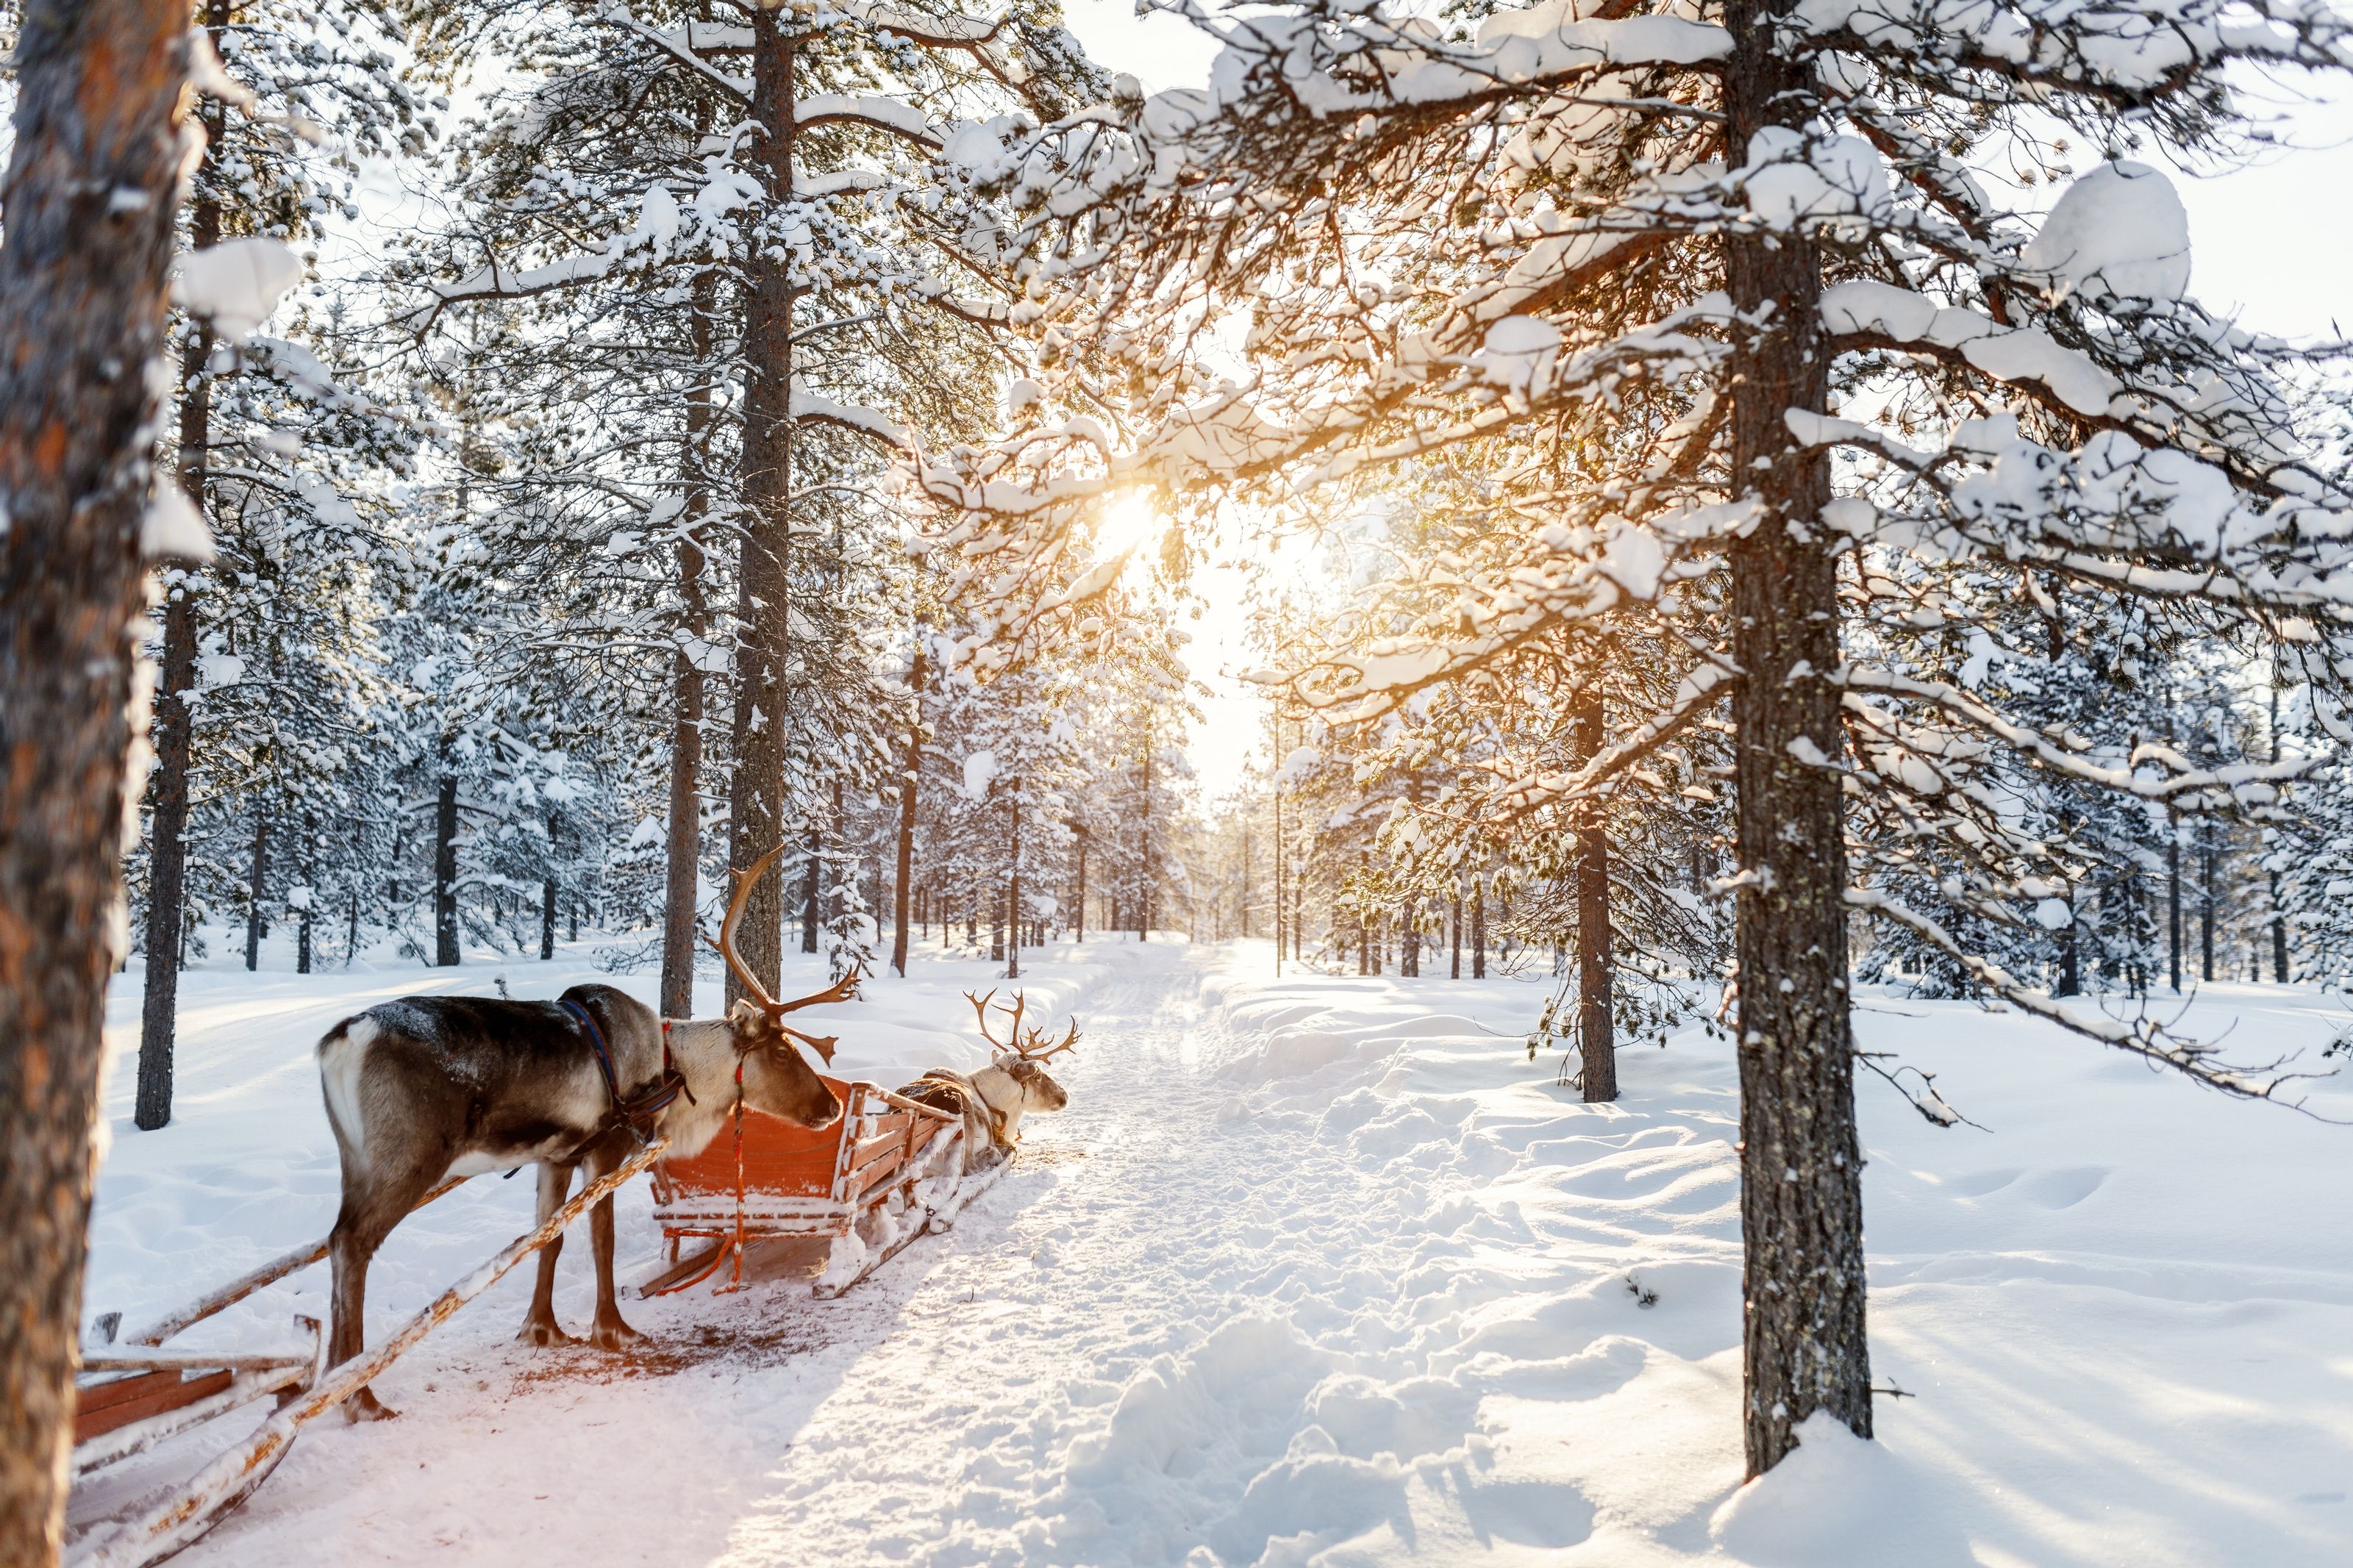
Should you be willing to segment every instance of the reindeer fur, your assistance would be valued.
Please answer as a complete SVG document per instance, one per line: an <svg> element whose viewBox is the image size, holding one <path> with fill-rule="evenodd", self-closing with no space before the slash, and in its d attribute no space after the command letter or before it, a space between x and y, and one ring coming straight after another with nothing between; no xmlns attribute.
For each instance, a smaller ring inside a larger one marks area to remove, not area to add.
<svg viewBox="0 0 2353 1568"><path fill-rule="evenodd" d="M1018 1136L1022 1117L1028 1112L1049 1113L1066 1108L1068 1093L1039 1064L1004 1055L991 1065L969 1076L935 1068L897 1092L908 1099L960 1115L965 1124L963 1173L968 1175L991 1167L1007 1157Z"/></svg>
<svg viewBox="0 0 2353 1568"><path fill-rule="evenodd" d="M418 995L385 1004L337 1024L317 1047L322 1090L342 1161L343 1202L329 1242L333 1279L330 1364L346 1361L364 1349L365 1281L370 1260L393 1228L445 1176L539 1164L537 1215L543 1225L565 1200L576 1167L586 1166L590 1182L619 1166L637 1144L630 1129L617 1122L589 1033L563 1002L583 1005L603 1031L623 1095L638 1094L663 1077L663 1028L655 1012L611 985L574 986L555 1003ZM739 1059L745 1105L806 1127L823 1128L839 1119L840 1105L772 1018L746 1002L725 1018L672 1023L669 1053L687 1089L654 1116L652 1135L669 1137L674 1155L699 1153L726 1123L734 1102ZM592 1341L609 1350L641 1337L620 1318L615 1298L613 1205L609 1195L590 1211L591 1245L598 1286ZM536 1288L520 1338L543 1346L569 1342L554 1317L552 1298L561 1236L540 1251ZM355 1420L389 1415L365 1389L346 1408Z"/></svg>

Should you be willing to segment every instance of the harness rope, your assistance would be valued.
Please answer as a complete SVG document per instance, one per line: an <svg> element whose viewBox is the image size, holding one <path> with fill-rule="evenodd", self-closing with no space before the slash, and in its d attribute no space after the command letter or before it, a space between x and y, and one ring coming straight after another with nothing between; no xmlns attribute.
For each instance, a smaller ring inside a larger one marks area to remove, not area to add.
<svg viewBox="0 0 2353 1568"><path fill-rule="evenodd" d="M675 1067L670 1051L668 1020L662 1024L662 1075L654 1084L634 1099L624 1095L605 1034L591 1012L578 1001L565 997L558 1004L585 1026L613 1104L607 1124L626 1126L641 1148L647 1144L655 1117L685 1091L691 1103L683 1075Z"/></svg>
<svg viewBox="0 0 2353 1568"><path fill-rule="evenodd" d="M745 1241L746 1184L743 1132L744 1099L743 1085L743 1058L739 1055L735 1074L736 1089L733 1112L736 1206L734 1237L727 1248L732 1260L730 1283L714 1290L714 1294L733 1293L743 1289L743 1261Z"/></svg>

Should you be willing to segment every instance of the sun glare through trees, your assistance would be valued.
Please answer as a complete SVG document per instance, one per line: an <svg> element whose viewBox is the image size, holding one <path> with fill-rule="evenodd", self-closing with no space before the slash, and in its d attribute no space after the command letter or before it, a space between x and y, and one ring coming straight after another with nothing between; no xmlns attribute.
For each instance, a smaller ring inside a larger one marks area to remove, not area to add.
<svg viewBox="0 0 2353 1568"><path fill-rule="evenodd" d="M2353 16L2336 0L0 0L0 1563L467 1561L1221 1565L1561 1563L2337 1564L2351 1559L2353 1090L2353 382L2339 319Z"/></svg>

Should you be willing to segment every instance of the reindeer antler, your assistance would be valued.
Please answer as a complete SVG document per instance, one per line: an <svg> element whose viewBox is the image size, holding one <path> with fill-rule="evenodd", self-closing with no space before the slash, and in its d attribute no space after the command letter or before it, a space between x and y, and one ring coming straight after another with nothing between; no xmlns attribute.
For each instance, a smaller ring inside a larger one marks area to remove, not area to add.
<svg viewBox="0 0 2353 1568"><path fill-rule="evenodd" d="M776 1011L779 1014L790 1013L805 1007L826 1005L855 999L859 980L855 971L846 974L827 989L792 1001L776 1005Z"/></svg>
<svg viewBox="0 0 2353 1568"><path fill-rule="evenodd" d="M780 1016L780 1006L741 956L736 945L736 932L752 889L782 853L784 847L781 843L748 868L734 872L735 889L723 922L719 938L713 943L742 986L764 1011L773 1016Z"/></svg>
<svg viewBox="0 0 2353 1568"><path fill-rule="evenodd" d="M995 1048L1001 1051L1014 1049L1013 1045L997 1039L988 1027L987 1008L997 994L993 987L986 995L977 995L968 991L964 994L976 1009L978 1028L984 1038Z"/></svg>
<svg viewBox="0 0 2353 1568"><path fill-rule="evenodd" d="M736 885L717 941L713 943L747 994L772 1021L806 1007L849 1000L855 997L858 977L853 971L825 990L787 1002L778 1002L765 987L742 956L736 943L736 933L752 889L784 851L781 843L749 867L734 873ZM777 1023L784 1034L811 1047L830 1065L838 1037L812 1036Z"/></svg>
<svg viewBox="0 0 2353 1568"><path fill-rule="evenodd" d="M997 994L993 989L983 996L966 991L965 997L975 1007L981 1035L996 1050L1030 1061L1042 1061L1060 1052L1073 1049L1080 1037L1078 1026L1074 1021L1065 1037L1044 1051L1037 1048L1045 1044L1044 1031L1033 1028L1025 1031L1021 1024L1026 1011L1026 992L1018 992L1010 1005L999 1005L997 1010L1010 1016L1009 1038L1001 1041L990 1031L987 1021L990 1005Z"/></svg>
<svg viewBox="0 0 2353 1568"><path fill-rule="evenodd" d="M1042 1062L1061 1052L1073 1050L1080 1037L1079 1025L1073 1020L1064 1038L1045 1050L1039 1051L1033 1048L1044 1041L1043 1031L1032 1031L1029 1042L1022 1047L1020 1053L1024 1059L1034 1062Z"/></svg>

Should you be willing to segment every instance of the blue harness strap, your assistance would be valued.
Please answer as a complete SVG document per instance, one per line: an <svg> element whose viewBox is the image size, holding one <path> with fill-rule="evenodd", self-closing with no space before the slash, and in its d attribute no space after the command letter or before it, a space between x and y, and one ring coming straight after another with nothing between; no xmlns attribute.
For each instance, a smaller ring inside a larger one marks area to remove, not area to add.
<svg viewBox="0 0 2353 1568"><path fill-rule="evenodd" d="M665 1041L665 1075L642 1096L633 1100L623 1094L607 1039L595 1016L583 1004L566 997L558 1003L586 1027L613 1103L613 1118L628 1126L642 1143L645 1130L655 1114L673 1101L685 1087L683 1078L670 1067Z"/></svg>

